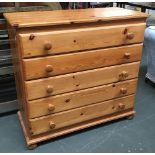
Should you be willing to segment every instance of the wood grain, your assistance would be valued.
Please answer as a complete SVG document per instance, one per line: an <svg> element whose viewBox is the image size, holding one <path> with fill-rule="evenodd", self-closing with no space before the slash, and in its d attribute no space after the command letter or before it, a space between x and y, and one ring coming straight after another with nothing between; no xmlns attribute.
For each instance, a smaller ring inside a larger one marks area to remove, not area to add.
<svg viewBox="0 0 155 155"><path fill-rule="evenodd" d="M134 100L141 55L142 43L144 39L145 21L148 15L140 12L117 8L96 8L94 9L68 10L54 11L48 11L5 13L4 15L10 28L10 41L15 41L11 46L13 53L13 63L15 68L17 91L20 104L20 111L19 116L28 146L36 146L36 143L75 131L95 125L124 117L130 116L134 114Z"/></svg>
<svg viewBox="0 0 155 155"><path fill-rule="evenodd" d="M122 118L129 117L135 114L135 111L132 109L128 109L128 110L113 114L104 116L103 117L99 117L95 119L86 121L76 124L62 128L59 129L54 131L48 132L41 134L33 136L34 135L29 135L28 130L27 132L26 127L23 121L22 115L21 114L19 110L18 114L23 131L25 137L26 143L28 147L33 144L36 144L40 142L54 138L60 136L74 132L86 128L103 123L105 123L114 120Z"/></svg>
<svg viewBox="0 0 155 155"><path fill-rule="evenodd" d="M22 116L23 116L23 120L27 129L29 128L28 113L28 109L26 99L26 95L24 86L25 86L24 82L23 65L21 58L20 46L18 38L18 32L9 25L7 25L8 27L9 40L10 42L12 57L13 69L15 77L16 86L17 96L19 108L20 111Z"/></svg>
<svg viewBox="0 0 155 155"><path fill-rule="evenodd" d="M115 46L124 45L135 43L139 43L143 42L144 36L145 23L140 23L138 24L125 25L111 26L107 26L82 28L76 29L52 31L47 31L45 30L44 32L40 31L32 33L23 33L19 34L20 41L22 45L22 49L21 50L23 57L30 57L46 55L53 54L68 53L68 52L84 50L99 48ZM46 43L51 45L51 49L47 50L45 50ZM133 34L134 38L130 39L126 38L128 34ZM35 36L33 40L29 39L32 34Z"/></svg>
<svg viewBox="0 0 155 155"><path fill-rule="evenodd" d="M19 28L28 27L43 26L60 25L64 24L81 23L91 22L104 21L111 21L125 19L132 19L145 18L145 20L148 16L148 14L143 13L135 11L119 8L113 8L109 7L111 8L98 8L70 10L49 11L22 12L10 13L5 13L4 16L7 20L12 26L17 25L18 25Z"/></svg>
<svg viewBox="0 0 155 155"><path fill-rule="evenodd" d="M138 44L134 45L119 47L105 49L95 50L84 52L68 54L56 56L42 57L43 58L27 59L23 60L25 73L25 79L27 80L36 79L40 78L53 76L58 75L75 72L104 67L107 66L115 65L132 62L139 61L140 61L141 58L142 44ZM51 68L50 72L45 70L49 69L46 67L51 67ZM129 57L126 56L128 53Z"/></svg>
<svg viewBox="0 0 155 155"><path fill-rule="evenodd" d="M72 110L66 111L59 113L46 116L43 117L30 120L31 128L32 133L33 131L33 135L34 135L57 129L67 126L82 122L99 117L118 112L118 111L122 111L122 109L119 108L119 104L121 103L125 105L125 107L123 110L133 108L134 104L134 99L135 95L131 95L129 96L120 98L103 102L86 106L84 107L77 108ZM50 125L51 121L54 125L55 123L55 127L52 129L51 130Z"/></svg>
<svg viewBox="0 0 155 155"><path fill-rule="evenodd" d="M29 118L33 118L42 116L67 110L79 107L84 106L95 103L100 102L111 99L127 95L134 94L136 90L137 80L138 79L132 79L134 80L123 81L125 82L120 82L113 84L105 85L97 87L89 88L91 89L86 89L74 92L68 93L62 95L58 95L42 99L31 101L28 102L29 106ZM126 89L127 91L125 94L121 93L121 89ZM51 105L55 108L50 110L49 107Z"/></svg>
<svg viewBox="0 0 155 155"><path fill-rule="evenodd" d="M64 93L72 91L80 90L86 88L88 88L101 85L130 79L138 77L139 67L139 62L136 62L132 63L108 67L97 69L86 71L74 73L63 75L52 77L46 79L34 80L25 82L25 86L26 90L27 98L29 100L55 95ZM120 78L120 74L123 72L127 72L128 73L128 77ZM52 93L47 93L47 87L50 86L54 89Z"/></svg>

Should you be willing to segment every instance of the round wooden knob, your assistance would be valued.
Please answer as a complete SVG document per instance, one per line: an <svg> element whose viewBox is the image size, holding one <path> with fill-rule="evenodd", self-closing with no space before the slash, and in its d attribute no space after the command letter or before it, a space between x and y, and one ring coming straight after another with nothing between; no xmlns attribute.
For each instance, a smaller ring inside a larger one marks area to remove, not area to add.
<svg viewBox="0 0 155 155"><path fill-rule="evenodd" d="M124 71L123 70L122 74L125 78L128 77L128 72Z"/></svg>
<svg viewBox="0 0 155 155"><path fill-rule="evenodd" d="M51 104L48 105L48 110L51 111L53 111L55 108L55 106Z"/></svg>
<svg viewBox="0 0 155 155"><path fill-rule="evenodd" d="M132 33L127 33L127 37L126 35L127 39L132 40L133 39L135 35Z"/></svg>
<svg viewBox="0 0 155 155"><path fill-rule="evenodd" d="M53 69L52 65L47 65L45 69L47 73L48 72L52 72L53 70Z"/></svg>
<svg viewBox="0 0 155 155"><path fill-rule="evenodd" d="M120 91L122 94L126 94L127 92L127 88L121 88Z"/></svg>
<svg viewBox="0 0 155 155"><path fill-rule="evenodd" d="M125 53L124 56L124 58L129 59L130 59L131 55L130 53Z"/></svg>
<svg viewBox="0 0 155 155"><path fill-rule="evenodd" d="M121 78L127 78L129 74L128 73L127 71L121 71L123 72L119 75L120 77Z"/></svg>
<svg viewBox="0 0 155 155"><path fill-rule="evenodd" d="M49 124L49 125L51 129L55 128L55 126L56 126L54 122L51 121Z"/></svg>
<svg viewBox="0 0 155 155"><path fill-rule="evenodd" d="M45 43L44 48L46 50L50 50L52 48L52 44L50 42L46 42L48 43Z"/></svg>
<svg viewBox="0 0 155 155"><path fill-rule="evenodd" d="M49 85L48 85L46 90L48 94L49 93L52 93L53 91L53 87Z"/></svg>
<svg viewBox="0 0 155 155"><path fill-rule="evenodd" d="M125 104L121 103L119 103L118 106L119 109L125 109Z"/></svg>

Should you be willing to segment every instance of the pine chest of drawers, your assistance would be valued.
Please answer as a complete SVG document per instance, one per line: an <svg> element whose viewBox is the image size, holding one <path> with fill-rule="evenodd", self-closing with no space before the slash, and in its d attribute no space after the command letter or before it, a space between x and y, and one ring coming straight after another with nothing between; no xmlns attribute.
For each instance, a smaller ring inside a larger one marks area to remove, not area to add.
<svg viewBox="0 0 155 155"><path fill-rule="evenodd" d="M9 13L4 14L8 24L9 35L11 44L18 97L20 109L19 116L25 136L27 144L30 148L36 147L36 143L65 134L95 125L124 117L132 118L134 114L134 102L136 91L137 80L140 62L144 36L145 22L147 15L143 13L117 8L105 8L103 9L92 9L53 11Z"/></svg>

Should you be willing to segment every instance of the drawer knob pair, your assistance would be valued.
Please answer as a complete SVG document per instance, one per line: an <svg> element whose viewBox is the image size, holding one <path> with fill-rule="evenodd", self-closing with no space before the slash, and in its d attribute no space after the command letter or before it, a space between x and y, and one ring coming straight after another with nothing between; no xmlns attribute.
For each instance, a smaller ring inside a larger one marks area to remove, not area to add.
<svg viewBox="0 0 155 155"><path fill-rule="evenodd" d="M130 59L131 55L131 54L127 52L124 54L124 58L129 59Z"/></svg>
<svg viewBox="0 0 155 155"><path fill-rule="evenodd" d="M53 70L53 69L52 65L47 65L45 69L47 73L48 72L52 72Z"/></svg>
<svg viewBox="0 0 155 155"><path fill-rule="evenodd" d="M55 123L51 121L49 124L49 127L52 129L54 129L56 125L55 124Z"/></svg>
<svg viewBox="0 0 155 155"><path fill-rule="evenodd" d="M121 94L126 94L127 92L127 88L121 88L120 90Z"/></svg>
<svg viewBox="0 0 155 155"><path fill-rule="evenodd" d="M48 43L45 43L44 48L44 50L48 51L48 50L52 49L52 44L50 42L46 42Z"/></svg>
<svg viewBox="0 0 155 155"><path fill-rule="evenodd" d="M53 111L55 108L55 106L51 104L48 105L48 110L51 111Z"/></svg>
<svg viewBox="0 0 155 155"><path fill-rule="evenodd" d="M46 93L50 93L49 94L53 92L53 87L49 85L48 84L46 91L48 92Z"/></svg>
<svg viewBox="0 0 155 155"><path fill-rule="evenodd" d="M122 71L122 73L118 76L122 79L127 78L129 75L127 71Z"/></svg>

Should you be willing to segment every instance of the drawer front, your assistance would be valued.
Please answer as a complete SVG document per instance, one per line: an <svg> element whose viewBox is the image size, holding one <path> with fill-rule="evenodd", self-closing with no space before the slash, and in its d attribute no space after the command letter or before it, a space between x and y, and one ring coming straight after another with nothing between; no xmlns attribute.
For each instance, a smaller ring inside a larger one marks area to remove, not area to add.
<svg viewBox="0 0 155 155"><path fill-rule="evenodd" d="M42 116L47 115L53 113L59 112L79 107L84 106L95 103L101 102L107 100L124 96L132 94L134 94L136 90L137 80L138 79L132 79L134 80L130 80L122 82L100 86L73 92L60 95L58 95L42 99L31 101L28 102L29 106L29 118L33 118Z"/></svg>
<svg viewBox="0 0 155 155"><path fill-rule="evenodd" d="M105 49L82 52L74 54L68 54L57 56L52 56L40 58L31 59L27 59L23 60L24 64L25 75L25 79L29 80L52 76L57 75L69 73L91 69L99 68L103 67L108 66L131 62L138 61L141 59L142 44L138 44L136 45L127 46L123 47L120 47Z"/></svg>
<svg viewBox="0 0 155 155"><path fill-rule="evenodd" d="M64 53L74 51L78 51L82 50L100 48L113 46L124 45L143 42L144 36L145 23L141 23L139 24L126 25L110 26L94 27L70 29L71 30L40 31L29 33L20 33L19 36L21 47L21 49L23 57L29 57L46 55Z"/></svg>
<svg viewBox="0 0 155 155"><path fill-rule="evenodd" d="M73 91L92 87L119 81L126 80L138 77L139 66L140 62L135 62L127 64L126 64L108 67L97 69L80 72L63 75L52 77L45 79L35 80L31 81L27 81L25 82L27 98L29 100L55 95Z"/></svg>
<svg viewBox="0 0 155 155"><path fill-rule="evenodd" d="M128 96L120 98L107 101L78 108L67 111L42 117L30 120L31 130L32 128L33 135L35 135L49 131L53 131L53 130L68 126L82 122L96 118L110 114L114 114L114 113L123 111L134 107L134 101L135 95L131 95L129 96Z"/></svg>

